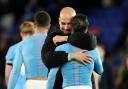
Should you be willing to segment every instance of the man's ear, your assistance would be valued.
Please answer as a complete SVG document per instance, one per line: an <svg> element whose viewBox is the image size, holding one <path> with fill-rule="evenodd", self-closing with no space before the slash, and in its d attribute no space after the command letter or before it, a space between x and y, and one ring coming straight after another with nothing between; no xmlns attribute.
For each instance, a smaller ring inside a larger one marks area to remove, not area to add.
<svg viewBox="0 0 128 89"><path fill-rule="evenodd" d="M20 31L20 36L23 37L23 35Z"/></svg>
<svg viewBox="0 0 128 89"><path fill-rule="evenodd" d="M50 23L48 26L48 29L50 29L51 25Z"/></svg>
<svg viewBox="0 0 128 89"><path fill-rule="evenodd" d="M61 18L59 16L58 20L59 19L58 23L59 23L60 26Z"/></svg>

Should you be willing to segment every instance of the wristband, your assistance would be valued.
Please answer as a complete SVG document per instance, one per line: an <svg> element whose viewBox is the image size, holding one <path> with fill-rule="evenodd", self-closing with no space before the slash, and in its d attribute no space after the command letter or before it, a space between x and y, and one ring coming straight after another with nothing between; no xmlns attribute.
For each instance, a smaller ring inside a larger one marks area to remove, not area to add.
<svg viewBox="0 0 128 89"><path fill-rule="evenodd" d="M68 56L68 61L72 60L71 59L71 53L69 53Z"/></svg>

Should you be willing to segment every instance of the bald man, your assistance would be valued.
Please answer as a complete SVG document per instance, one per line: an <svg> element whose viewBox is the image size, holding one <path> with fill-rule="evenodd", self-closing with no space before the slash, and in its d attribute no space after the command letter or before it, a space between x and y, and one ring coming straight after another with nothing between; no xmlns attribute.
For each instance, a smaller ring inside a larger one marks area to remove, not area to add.
<svg viewBox="0 0 128 89"><path fill-rule="evenodd" d="M72 45L77 46L79 46L79 44L76 44L71 38L70 40L70 36L72 39L74 35L75 37L79 38L76 40L78 41L82 39L78 37L80 36L76 36L75 34L71 35L71 20L76 14L75 10L73 8L69 7L64 7L60 12L59 20L59 24L60 30L57 32L53 32L49 34L48 35L46 39L43 47L42 50L41 55L42 53L42 59L44 63L49 69L54 68L60 66L61 66L69 61L69 59L72 59L76 60L80 62L89 62L91 61L90 57L84 54L85 50L77 52L75 52L70 55L64 51L56 51L55 53L55 49L57 46L67 42L72 43ZM50 83L51 84L47 86L51 86L54 88L47 88L50 89L62 89L62 76L60 70L58 70L56 74L56 77L53 85Z"/></svg>
<svg viewBox="0 0 128 89"><path fill-rule="evenodd" d="M66 34L70 34L71 32L71 22L72 16L73 18L76 14L75 10L74 9L69 7L66 7L62 9L59 16L59 20L60 30L61 30Z"/></svg>

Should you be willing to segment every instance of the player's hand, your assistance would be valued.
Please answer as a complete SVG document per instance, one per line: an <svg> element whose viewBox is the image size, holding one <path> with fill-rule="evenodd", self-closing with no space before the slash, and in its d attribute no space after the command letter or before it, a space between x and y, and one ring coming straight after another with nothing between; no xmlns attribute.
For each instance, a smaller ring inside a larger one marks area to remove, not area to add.
<svg viewBox="0 0 128 89"><path fill-rule="evenodd" d="M91 63L92 58L91 60L92 57L89 56L84 53L84 52L88 50L83 50L78 52L72 53L70 55L71 59L73 59L77 61L81 62L85 64L86 63Z"/></svg>
<svg viewBox="0 0 128 89"><path fill-rule="evenodd" d="M62 42L67 41L68 37L69 36L63 36L57 35L53 37L53 41L56 46L58 42Z"/></svg>

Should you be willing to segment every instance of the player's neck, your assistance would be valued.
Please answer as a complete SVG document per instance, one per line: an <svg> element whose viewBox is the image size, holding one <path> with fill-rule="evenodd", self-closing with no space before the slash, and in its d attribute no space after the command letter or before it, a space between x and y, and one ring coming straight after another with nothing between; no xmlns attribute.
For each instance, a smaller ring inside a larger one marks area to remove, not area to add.
<svg viewBox="0 0 128 89"><path fill-rule="evenodd" d="M48 33L48 29L46 28L38 28L35 30L35 34L41 33L46 34Z"/></svg>

